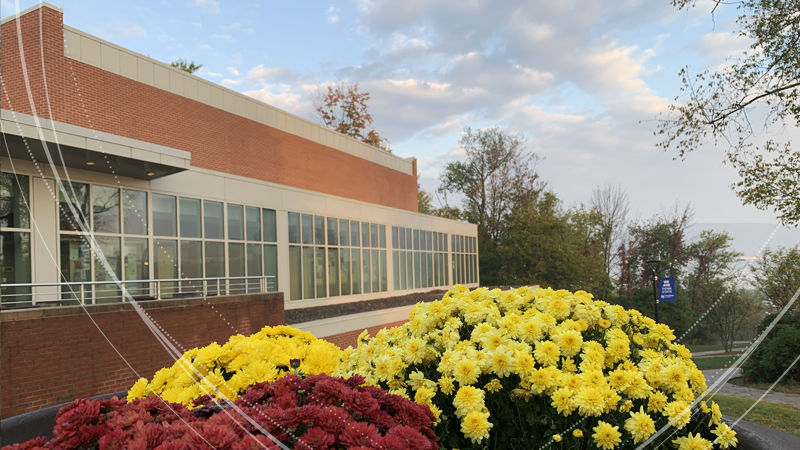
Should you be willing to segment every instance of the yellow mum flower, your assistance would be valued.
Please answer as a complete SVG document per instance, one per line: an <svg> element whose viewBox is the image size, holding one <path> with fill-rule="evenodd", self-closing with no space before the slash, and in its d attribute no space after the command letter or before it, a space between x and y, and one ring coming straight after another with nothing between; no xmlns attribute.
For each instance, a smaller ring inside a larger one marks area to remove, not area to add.
<svg viewBox="0 0 800 450"><path fill-rule="evenodd" d="M662 411L668 400L667 396L663 392L659 391L655 391L649 396L648 400L647 411L650 412L662 412Z"/></svg>
<svg viewBox="0 0 800 450"><path fill-rule="evenodd" d="M709 425L710 426L713 424L717 424L721 423L722 414L720 410L719 406L716 402L712 401L711 404L711 414L712 416Z"/></svg>
<svg viewBox="0 0 800 450"><path fill-rule="evenodd" d="M556 409L558 413L567 416L573 412L575 408L575 405L572 400L573 391L568 388L559 388L551 396L551 405Z"/></svg>
<svg viewBox="0 0 800 450"><path fill-rule="evenodd" d="M553 440L558 443L562 441L562 436L559 434L554 434L552 437Z"/></svg>
<svg viewBox="0 0 800 450"><path fill-rule="evenodd" d="M633 437L635 445L648 439L651 435L655 433L655 424L652 418L648 414L644 412L641 406L639 412L633 412L624 424L624 429Z"/></svg>
<svg viewBox="0 0 800 450"><path fill-rule="evenodd" d="M711 432L718 437L713 442L717 444L722 448L727 448L734 447L738 444L738 440L736 436L736 432L723 422L722 422L717 425L717 427Z"/></svg>
<svg viewBox="0 0 800 450"><path fill-rule="evenodd" d="M583 344L583 340L580 332L573 330L566 330L559 333L554 339L559 348L562 355L570 357L579 353Z"/></svg>
<svg viewBox="0 0 800 450"><path fill-rule="evenodd" d="M435 391L429 388L423 386L418 389L415 394L414 399L416 403L428 405L435 395Z"/></svg>
<svg viewBox="0 0 800 450"><path fill-rule="evenodd" d="M604 396L604 392L592 387L589 386L583 387L577 392L575 399L580 414L584 416L600 416L604 411L606 403Z"/></svg>
<svg viewBox="0 0 800 450"><path fill-rule="evenodd" d="M481 371L481 369L475 361L468 359L464 359L455 364L453 376L461 385L470 385L475 383Z"/></svg>
<svg viewBox="0 0 800 450"><path fill-rule="evenodd" d="M680 401L673 401L666 405L663 412L678 429L681 429L689 423L691 418L691 411L689 408L687 403Z"/></svg>
<svg viewBox="0 0 800 450"><path fill-rule="evenodd" d="M461 430L465 437L466 437L476 444L489 437L489 433L493 425L488 419L489 415L490 414L479 411L472 411L463 418L461 424Z"/></svg>
<svg viewBox="0 0 800 450"><path fill-rule="evenodd" d="M572 435L576 438L582 438L583 436L584 435L582 430L580 429L575 429L574 431L573 429Z"/></svg>
<svg viewBox="0 0 800 450"><path fill-rule="evenodd" d="M560 355L560 351L558 347L554 342L547 340L538 342L535 344L534 357L542 366L555 365L558 363Z"/></svg>
<svg viewBox="0 0 800 450"><path fill-rule="evenodd" d="M453 378L446 376L442 376L438 382L441 392L447 395L451 395L454 391L454 387Z"/></svg>
<svg viewBox="0 0 800 450"><path fill-rule="evenodd" d="M462 386L457 392L452 404L456 407L456 413L460 418L472 411L481 410L484 406L485 391L471 386Z"/></svg>
<svg viewBox="0 0 800 450"><path fill-rule="evenodd" d="M595 445L600 448L605 450L609 450L614 448L621 443L621 434L618 430L619 426L613 426L608 423L603 421L599 421L597 426L593 428L594 433L592 435Z"/></svg>
<svg viewBox="0 0 800 450"><path fill-rule="evenodd" d="M501 390L503 386L499 379L495 378L490 381L490 382L485 385L484 384L484 389L492 393L495 393Z"/></svg>
<svg viewBox="0 0 800 450"><path fill-rule="evenodd" d="M131 401L137 399L142 398L146 396L147 378L139 378L135 384L130 388L127 394L127 401Z"/></svg>
<svg viewBox="0 0 800 450"><path fill-rule="evenodd" d="M687 436L680 437L672 441L677 447L678 445L678 450L705 450L711 448L712 444L711 442L701 437L699 433L694 435L691 433Z"/></svg>

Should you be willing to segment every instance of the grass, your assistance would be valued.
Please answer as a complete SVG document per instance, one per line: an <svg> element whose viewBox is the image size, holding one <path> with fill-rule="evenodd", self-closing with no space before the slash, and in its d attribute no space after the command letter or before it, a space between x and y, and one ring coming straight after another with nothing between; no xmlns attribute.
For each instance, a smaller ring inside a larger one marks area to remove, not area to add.
<svg viewBox="0 0 800 450"><path fill-rule="evenodd" d="M724 351L724 348L722 344L718 344L690 344L686 345L689 350L693 353L697 352L712 351ZM733 348L742 348L746 346L746 343L738 341L734 343Z"/></svg>
<svg viewBox="0 0 800 450"><path fill-rule="evenodd" d="M760 402L742 419L744 420L789 433L794 435L800 437L800 408L796 408L789 406L764 402ZM738 417L746 411L755 401L750 399L746 399L725 395L716 394L711 399L719 404L722 412L727 416Z"/></svg>
<svg viewBox="0 0 800 450"><path fill-rule="evenodd" d="M702 370L713 369L725 368L729 367L732 363L736 361L736 355L730 355L728 356L722 356L700 357L693 358L693 360L698 369Z"/></svg>
<svg viewBox="0 0 800 450"><path fill-rule="evenodd" d="M737 377L728 381L731 383L737 385L756 389L765 390L769 388L772 383L762 382L751 382L742 377ZM772 390L773 391L795 394L800 394L800 384L791 381L789 382L782 382L776 385Z"/></svg>

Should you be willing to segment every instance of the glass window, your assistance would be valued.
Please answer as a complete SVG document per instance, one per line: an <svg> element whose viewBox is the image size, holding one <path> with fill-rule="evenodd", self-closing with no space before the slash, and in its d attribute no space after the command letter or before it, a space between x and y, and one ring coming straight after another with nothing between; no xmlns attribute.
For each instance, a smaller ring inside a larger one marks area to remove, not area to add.
<svg viewBox="0 0 800 450"><path fill-rule="evenodd" d="M356 247L360 246L359 227L359 221L350 221L350 245Z"/></svg>
<svg viewBox="0 0 800 450"><path fill-rule="evenodd" d="M399 251L393 251L393 290L400 290L400 272L399 257L400 259ZM396 229L393 229L393 239L397 237Z"/></svg>
<svg viewBox="0 0 800 450"><path fill-rule="evenodd" d="M314 244L319 245L325 245L325 224L324 217L320 216L314 216Z"/></svg>
<svg viewBox="0 0 800 450"><path fill-rule="evenodd" d="M250 241L261 241L261 218L260 209L256 207L246 206L246 239Z"/></svg>
<svg viewBox="0 0 800 450"><path fill-rule="evenodd" d="M339 257L337 248L328 248L328 266L329 288L329 296L331 297L339 295Z"/></svg>
<svg viewBox="0 0 800 450"><path fill-rule="evenodd" d="M369 223L362 222L361 225L361 237L362 241L361 246L364 247L369 247L370 245L369 234Z"/></svg>
<svg viewBox="0 0 800 450"><path fill-rule="evenodd" d="M314 271L315 267L314 256L314 247L302 247L303 295L303 299L314 298L315 296L315 284Z"/></svg>
<svg viewBox="0 0 800 450"><path fill-rule="evenodd" d="M413 258L411 252L406 252L406 285L408 289L413 288L413 272L414 274L413 265Z"/></svg>
<svg viewBox="0 0 800 450"><path fill-rule="evenodd" d="M6 284L21 283L31 283L31 264L30 241L30 233L24 232L10 232L2 231L0 235L0 285L4 286L2 290L4 295L11 296L4 298L4 302L0 307L8 307L17 305L21 303L26 304L30 302L30 288L7 288Z"/></svg>
<svg viewBox="0 0 800 450"><path fill-rule="evenodd" d="M263 240L266 242L276 242L276 218L275 211L270 209L262 209Z"/></svg>
<svg viewBox="0 0 800 450"><path fill-rule="evenodd" d="M247 268L247 276L262 276L262 246L259 244L247 244L246 254Z"/></svg>
<svg viewBox="0 0 800 450"><path fill-rule="evenodd" d="M203 278L202 263L202 243L199 241L181 241L180 243L181 263L180 278Z"/></svg>
<svg viewBox="0 0 800 450"><path fill-rule="evenodd" d="M289 259L290 281L290 300L302 299L301 256L301 248L297 246L289 246ZM297 218L298 232L299 230L299 214Z"/></svg>
<svg viewBox="0 0 800 450"><path fill-rule="evenodd" d="M392 248L398 248L398 227L393 226L392 229Z"/></svg>
<svg viewBox="0 0 800 450"><path fill-rule="evenodd" d="M350 295L351 282L349 274L350 274L350 249L344 248L339 250L340 277L340 281L341 295Z"/></svg>
<svg viewBox="0 0 800 450"><path fill-rule="evenodd" d="M326 297L327 284L326 281L326 272L325 247L314 247L314 259L315 263L314 266L316 294L317 297Z"/></svg>
<svg viewBox="0 0 800 450"><path fill-rule="evenodd" d="M405 249L405 233L404 228L399 228L398 233L398 248L401 249Z"/></svg>
<svg viewBox="0 0 800 450"><path fill-rule="evenodd" d="M81 183L74 183L64 182L63 187L64 191L59 190L59 208L60 230L81 231L81 227L79 224L83 223L85 228L88 229L89 213L89 185ZM75 209L75 213L79 217L75 217L70 207L70 205ZM63 196L65 190L67 197Z"/></svg>
<svg viewBox="0 0 800 450"><path fill-rule="evenodd" d="M386 251L382 249L379 254L380 276L380 287L381 291L387 291L387 270Z"/></svg>
<svg viewBox="0 0 800 450"><path fill-rule="evenodd" d="M300 243L300 214L292 212L288 212L288 238L290 243Z"/></svg>
<svg viewBox="0 0 800 450"><path fill-rule="evenodd" d="M95 281L112 281L115 277L119 280L121 273L121 259L120 238L116 237L98 236L95 237L99 250L99 254L94 254L95 274ZM107 303L120 301L121 296L121 292L116 283L94 285L95 303ZM100 256L104 257L108 265L111 272L108 271Z"/></svg>
<svg viewBox="0 0 800 450"><path fill-rule="evenodd" d="M370 246L376 249L379 245L378 232L378 225L373 223L374 224L370 224Z"/></svg>
<svg viewBox="0 0 800 450"><path fill-rule="evenodd" d="M301 236L303 244L312 244L313 240L313 217L307 214L303 214L301 223L302 227L302 234Z"/></svg>
<svg viewBox="0 0 800 450"><path fill-rule="evenodd" d="M10 173L0 172L0 227L9 228L30 228L30 224L29 213L27 204L29 197L29 177L24 175L15 175Z"/></svg>
<svg viewBox="0 0 800 450"><path fill-rule="evenodd" d="M336 218L332 218L328 217L327 220L327 233L328 245L338 245L338 221Z"/></svg>
<svg viewBox="0 0 800 450"><path fill-rule="evenodd" d="M245 251L244 244L238 243L228 243L228 277L240 277L245 276ZM246 292L246 280L241 279L237 280L229 280L230 292L233 293L242 293Z"/></svg>
<svg viewBox="0 0 800 450"><path fill-rule="evenodd" d="M339 219L339 245L344 246L350 246L349 239L350 235L349 230L349 221L344 219Z"/></svg>
<svg viewBox="0 0 800 450"><path fill-rule="evenodd" d="M225 276L225 267L224 242L205 242L205 269L206 277L211 278L219 278ZM217 281L208 283L207 293L210 295L216 295L225 292L225 285L223 280L217 280Z"/></svg>
<svg viewBox="0 0 800 450"><path fill-rule="evenodd" d="M413 230L413 249L415 250L419 250L420 248L419 230Z"/></svg>
<svg viewBox="0 0 800 450"><path fill-rule="evenodd" d="M93 229L97 232L120 233L120 204L119 189L109 187L93 185L91 188L92 194Z"/></svg>
<svg viewBox="0 0 800 450"><path fill-rule="evenodd" d="M223 205L221 202L207 201L203 201L204 232L205 238L212 239L224 239L224 228Z"/></svg>
<svg viewBox="0 0 800 450"><path fill-rule="evenodd" d="M180 235L183 237L192 237L197 238L201 237L201 203L199 199L183 198L179 198L180 214Z"/></svg>
<svg viewBox="0 0 800 450"><path fill-rule="evenodd" d="M277 278L278 273L277 258L277 247L274 245L264 245L263 253L264 267L264 275L273 277L275 278L267 278L266 282L268 291L278 291Z"/></svg>
<svg viewBox="0 0 800 450"><path fill-rule="evenodd" d="M380 271L379 254L379 250L371 250L371 272L372 292L380 292Z"/></svg>
<svg viewBox="0 0 800 450"><path fill-rule="evenodd" d="M371 290L370 263L370 250L362 250L362 284L364 293L368 293L372 292ZM366 235L368 236L368 232Z"/></svg>
<svg viewBox="0 0 800 450"><path fill-rule="evenodd" d="M125 280L145 280L149 279L149 267L148 240L144 238L126 238L123 251L124 276ZM149 287L148 283L126 283L126 288L129 294L135 298L149 296Z"/></svg>
<svg viewBox="0 0 800 450"><path fill-rule="evenodd" d="M244 240L244 228L243 205L229 204L227 205L228 225L228 239L233 240Z"/></svg>
<svg viewBox="0 0 800 450"><path fill-rule="evenodd" d="M123 189L122 193L123 225L124 233L129 234L146 235L148 232L148 216L147 207L148 201L146 192Z"/></svg>
<svg viewBox="0 0 800 450"><path fill-rule="evenodd" d="M352 294L361 294L361 251L358 249L351 249L351 266L352 288Z"/></svg>
<svg viewBox="0 0 800 450"><path fill-rule="evenodd" d="M378 229L379 243L379 247L382 248L386 248L386 226L384 225L379 225Z"/></svg>
<svg viewBox="0 0 800 450"><path fill-rule="evenodd" d="M154 254L155 264L154 271L156 279L171 279L178 278L178 249L176 240L172 240L156 239L154 243ZM177 282L160 282L161 294L162 297L172 297L177 291ZM155 208L155 199L154 201L154 210Z"/></svg>
<svg viewBox="0 0 800 450"><path fill-rule="evenodd" d="M60 250L61 274L63 282L70 282L91 281L91 268L90 249L88 244L82 236L70 235L60 235ZM62 298L69 300L78 300L80 297L80 288L77 286L64 286L62 289ZM90 302L90 290L86 295L86 301Z"/></svg>
<svg viewBox="0 0 800 450"><path fill-rule="evenodd" d="M155 235L162 236L176 236L177 231L176 206L176 200L175 196L156 194L152 194L153 204L153 231Z"/></svg>

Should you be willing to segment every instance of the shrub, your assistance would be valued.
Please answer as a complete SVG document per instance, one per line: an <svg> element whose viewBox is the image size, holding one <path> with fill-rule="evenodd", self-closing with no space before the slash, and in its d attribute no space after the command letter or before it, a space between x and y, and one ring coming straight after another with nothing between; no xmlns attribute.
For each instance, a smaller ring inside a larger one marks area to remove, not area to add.
<svg viewBox="0 0 800 450"><path fill-rule="evenodd" d="M238 449L280 448L260 430L266 431L286 446L298 449L361 448L404 449L437 449L437 438L432 430L433 416L429 409L371 386L362 386L363 377L333 378L327 375L315 375L304 378L290 373L276 382L255 384L232 405L226 402L211 402L208 397L201 398L199 407L191 410L180 404L166 402L154 395L127 403L123 400L77 400L59 411L54 430L55 438L49 441L41 437L9 448L14 449L39 448L142 448L176 449L197 448Z"/></svg>
<svg viewBox="0 0 800 450"><path fill-rule="evenodd" d="M800 353L800 313L789 311L769 333L761 344L745 362L743 366L743 374L751 380L771 383L778 379ZM783 381L800 383L800 365L796 364L784 378ZM760 332L775 318L775 314L771 314L763 320Z"/></svg>
<svg viewBox="0 0 800 450"><path fill-rule="evenodd" d="M673 343L675 336L670 328L634 311L593 299L590 293L524 288L505 291L482 288L470 292L463 286L456 286L439 301L415 306L406 325L379 331L373 339L362 333L357 348L347 348L337 375L363 374L368 382L429 406L438 419L436 430L446 448L527 448L555 441L565 448L600 448L633 447L649 438L659 428L672 420L674 425L660 437L683 447L710 444L716 437L709 428L724 436L715 442L723 448L736 443L735 433L720 422L719 406L702 404L693 411L688 406L707 388L704 377L691 360L691 354L684 346Z"/></svg>
<svg viewBox="0 0 800 450"><path fill-rule="evenodd" d="M299 372L306 374L331 373L339 364L341 351L336 345L316 338L311 334L288 326L267 327L247 337L238 334L233 336L222 346L214 342L207 346L189 350L170 367L157 371L149 382L144 378L139 379L128 391L128 401L151 395L159 395L165 400L182 404L190 408L194 406L194 400L205 395L215 398L234 400L255 383L275 380L291 371L290 360L299 360Z"/></svg>

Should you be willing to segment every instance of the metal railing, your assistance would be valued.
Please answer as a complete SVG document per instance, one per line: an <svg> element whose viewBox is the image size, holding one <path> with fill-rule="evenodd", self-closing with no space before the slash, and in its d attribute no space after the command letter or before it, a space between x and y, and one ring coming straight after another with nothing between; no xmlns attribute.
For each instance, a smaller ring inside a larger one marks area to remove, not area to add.
<svg viewBox="0 0 800 450"><path fill-rule="evenodd" d="M184 278L137 280L125 280L118 283L106 281L0 284L0 309L24 308L39 307L118 303L127 301L127 294L136 300L151 300L259 293L277 291L277 283L276 276L262 276Z"/></svg>

